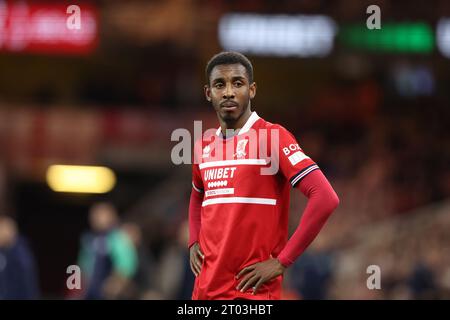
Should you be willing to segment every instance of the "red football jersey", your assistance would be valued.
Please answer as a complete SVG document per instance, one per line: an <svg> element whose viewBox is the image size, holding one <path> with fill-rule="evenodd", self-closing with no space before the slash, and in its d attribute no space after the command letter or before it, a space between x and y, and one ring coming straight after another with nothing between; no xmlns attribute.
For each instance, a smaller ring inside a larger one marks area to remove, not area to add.
<svg viewBox="0 0 450 320"><path fill-rule="evenodd" d="M224 139L220 127L215 134L208 138L204 138L194 149L193 180L193 189L203 194L200 232L198 236L200 247L204 254L204 259L200 275L196 278L192 298L197 299L280 299L282 276L262 285L256 295L252 295L252 288L243 293L235 289L243 277L237 280L235 276L246 266L278 256L288 240L288 223L290 187L296 185L303 177L319 167L302 150L292 134L280 125L269 123L253 112L246 123L235 135Z"/></svg>

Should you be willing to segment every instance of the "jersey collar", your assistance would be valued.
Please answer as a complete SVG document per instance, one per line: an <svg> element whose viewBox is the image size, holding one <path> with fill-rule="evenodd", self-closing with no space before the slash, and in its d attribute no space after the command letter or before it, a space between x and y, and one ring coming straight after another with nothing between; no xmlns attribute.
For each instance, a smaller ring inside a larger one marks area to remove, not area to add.
<svg viewBox="0 0 450 320"><path fill-rule="evenodd" d="M254 110L244 125L238 132L235 136L243 134L249 131L249 130L258 119L260 119L260 118ZM222 136L223 137L221 130L221 129L220 125L216 132L217 137L218 136Z"/></svg>

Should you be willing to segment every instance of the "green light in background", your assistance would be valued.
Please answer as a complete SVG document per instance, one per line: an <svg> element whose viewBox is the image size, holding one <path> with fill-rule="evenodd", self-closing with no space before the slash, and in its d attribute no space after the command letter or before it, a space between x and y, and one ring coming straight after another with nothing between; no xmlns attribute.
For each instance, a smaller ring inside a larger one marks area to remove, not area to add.
<svg viewBox="0 0 450 320"><path fill-rule="evenodd" d="M428 24L420 22L414 23L388 23L382 24L382 29L368 30L365 25L351 25L343 26L338 36L339 41L346 46L354 48L366 49L371 51L382 52L415 53L429 53L433 51L434 45L434 35L432 29Z"/></svg>

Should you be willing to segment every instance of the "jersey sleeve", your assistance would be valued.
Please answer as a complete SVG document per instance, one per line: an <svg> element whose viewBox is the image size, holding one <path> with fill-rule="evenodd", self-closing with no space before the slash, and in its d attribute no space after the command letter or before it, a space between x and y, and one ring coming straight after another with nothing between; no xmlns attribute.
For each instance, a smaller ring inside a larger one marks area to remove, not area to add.
<svg viewBox="0 0 450 320"><path fill-rule="evenodd" d="M195 163L193 163L192 166L192 186L194 190L200 193L203 193L204 191L203 182L201 176L199 165Z"/></svg>
<svg viewBox="0 0 450 320"><path fill-rule="evenodd" d="M203 182L201 178L201 174L198 162L194 160L192 164L192 188L189 206L189 249L194 243L198 242L198 239L201 227L201 211L204 194ZM194 157L195 160L195 154Z"/></svg>
<svg viewBox="0 0 450 320"><path fill-rule="evenodd" d="M192 157L192 187L195 191L199 193L203 193L204 189L203 185L203 181L201 175L199 164L201 161L202 144L202 140L199 140L194 143L194 145Z"/></svg>
<svg viewBox="0 0 450 320"><path fill-rule="evenodd" d="M290 132L279 125L279 161L280 171L291 184L294 187L306 176L313 171L319 169L318 165L308 156L304 152L295 138Z"/></svg>

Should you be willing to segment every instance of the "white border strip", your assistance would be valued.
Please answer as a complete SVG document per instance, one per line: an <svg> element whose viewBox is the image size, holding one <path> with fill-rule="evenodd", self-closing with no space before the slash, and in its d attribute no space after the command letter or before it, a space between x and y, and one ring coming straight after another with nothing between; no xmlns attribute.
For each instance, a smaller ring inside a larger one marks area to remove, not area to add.
<svg viewBox="0 0 450 320"><path fill-rule="evenodd" d="M257 204L272 205L276 205L276 199L266 198L261 198L239 197L225 197L223 198L218 198L210 199L203 201L202 206L203 207L214 204L239 203Z"/></svg>
<svg viewBox="0 0 450 320"><path fill-rule="evenodd" d="M213 167L227 166L238 165L267 165L268 161L265 159L238 159L236 160L231 160L213 161L202 163L199 164L199 168L201 169Z"/></svg>

